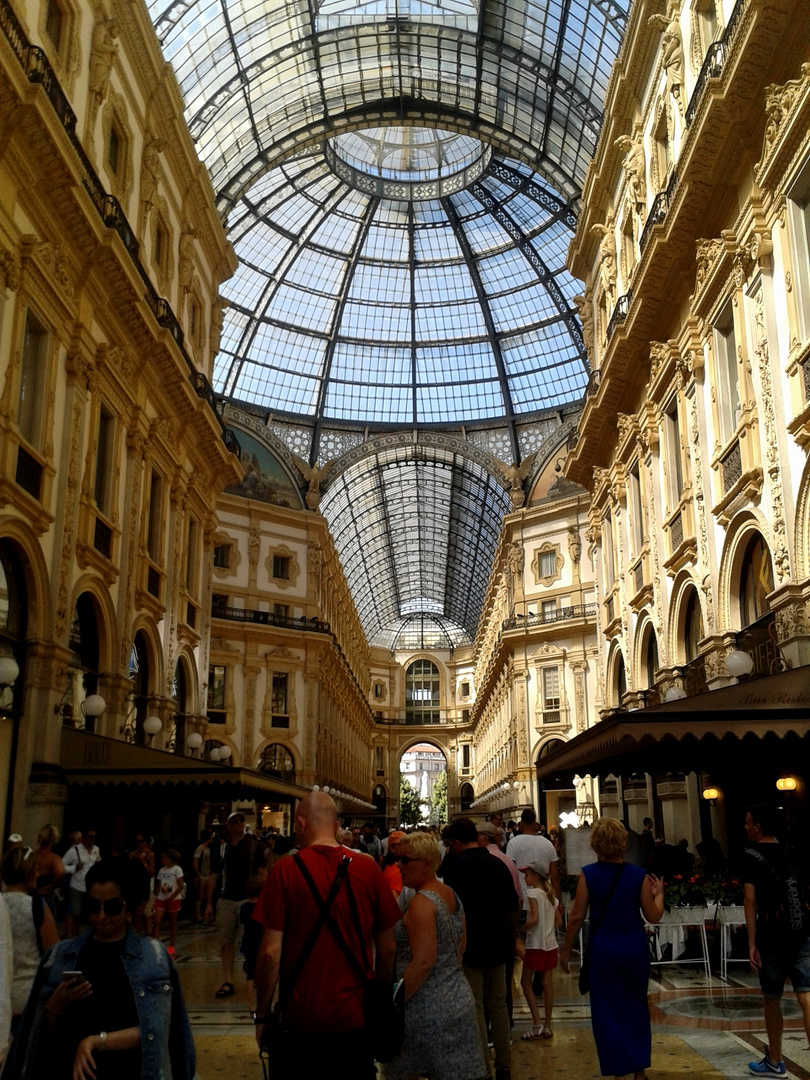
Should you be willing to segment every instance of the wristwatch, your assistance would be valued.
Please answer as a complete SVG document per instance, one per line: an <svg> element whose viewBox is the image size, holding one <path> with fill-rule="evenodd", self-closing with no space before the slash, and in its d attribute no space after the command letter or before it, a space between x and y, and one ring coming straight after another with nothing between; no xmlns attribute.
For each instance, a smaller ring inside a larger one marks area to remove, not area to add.
<svg viewBox="0 0 810 1080"><path fill-rule="evenodd" d="M98 1036L99 1041L98 1048L97 1046L98 1051L103 1051L105 1048L106 1042L109 1034L105 1031L101 1031Z"/></svg>

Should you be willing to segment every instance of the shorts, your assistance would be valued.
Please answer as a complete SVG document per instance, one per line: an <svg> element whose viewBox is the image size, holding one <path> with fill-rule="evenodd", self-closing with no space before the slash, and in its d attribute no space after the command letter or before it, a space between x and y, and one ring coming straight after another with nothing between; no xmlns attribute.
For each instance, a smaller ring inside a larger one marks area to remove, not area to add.
<svg viewBox="0 0 810 1080"><path fill-rule="evenodd" d="M810 936L797 946L779 946L769 942L758 945L761 962L758 974L763 996L767 998L779 998L783 995L786 976L790 976L794 992L799 993L810 992Z"/></svg>
<svg viewBox="0 0 810 1080"><path fill-rule="evenodd" d="M537 972L541 972L550 971L556 968L558 964L558 948L551 949L553 950L530 949L526 949L524 954L523 961L524 968Z"/></svg>
<svg viewBox="0 0 810 1080"><path fill-rule="evenodd" d="M241 931L239 916L241 906L245 900L232 900L220 897L217 903L216 914L216 922L218 934L218 943L220 947L236 943Z"/></svg>
<svg viewBox="0 0 810 1080"><path fill-rule="evenodd" d="M171 900L155 899L154 906L155 911L166 911L170 913L176 913L180 911L181 907L181 901L178 897Z"/></svg>
<svg viewBox="0 0 810 1080"><path fill-rule="evenodd" d="M85 899L87 895L85 891L70 887L68 893L67 912L78 919L82 919L85 915L84 910Z"/></svg>

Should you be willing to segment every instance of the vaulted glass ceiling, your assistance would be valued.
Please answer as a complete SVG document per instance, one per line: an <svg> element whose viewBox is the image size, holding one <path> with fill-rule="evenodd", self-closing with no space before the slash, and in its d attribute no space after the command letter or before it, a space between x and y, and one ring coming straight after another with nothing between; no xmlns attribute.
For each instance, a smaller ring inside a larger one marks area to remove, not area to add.
<svg viewBox="0 0 810 1080"><path fill-rule="evenodd" d="M489 161L484 146L468 138L420 128L394 128L385 135L343 135L332 159L319 147L303 153L259 179L229 215L230 236L240 260L239 270L221 290L229 303L213 384L226 396L282 411L338 420L399 425L453 423L532 412L580 400L587 378L587 366L573 302L578 287L563 266L575 219L569 208L525 166L513 161ZM396 200L358 189L364 178L409 197ZM456 192L435 198L434 188L456 181Z"/></svg>
<svg viewBox="0 0 810 1080"><path fill-rule="evenodd" d="M213 378L218 391L309 432L308 463L324 462L328 424L389 427L452 426L502 418L510 433L511 464L518 464L527 420L579 400L588 370L572 300L579 288L563 268L584 177L597 143L608 77L626 26L628 0L147 0L162 46L177 75L192 136L208 171L241 266L222 291L229 304ZM369 456L328 480L322 502L369 638L384 644L469 640L475 631L502 517L510 508L506 487L465 454L422 453L417 446Z"/></svg>

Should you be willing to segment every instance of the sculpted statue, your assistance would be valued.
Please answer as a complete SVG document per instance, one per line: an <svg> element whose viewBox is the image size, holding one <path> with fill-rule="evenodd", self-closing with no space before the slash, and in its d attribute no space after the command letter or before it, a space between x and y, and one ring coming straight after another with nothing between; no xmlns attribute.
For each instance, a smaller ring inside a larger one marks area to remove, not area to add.
<svg viewBox="0 0 810 1080"><path fill-rule="evenodd" d="M622 167L626 174L629 194L637 214L642 218L646 210L646 166L643 141L639 127L635 127L633 136L623 135L616 140L615 144L626 153L622 163Z"/></svg>
<svg viewBox="0 0 810 1080"><path fill-rule="evenodd" d="M514 541L510 546L508 554L508 565L513 578L517 582L521 578L524 570L525 559L523 546L520 541Z"/></svg>
<svg viewBox="0 0 810 1080"><path fill-rule="evenodd" d="M590 290L586 290L586 295L578 295L573 298L574 303L576 304L582 328L583 340L588 358L592 361L594 344L594 321Z"/></svg>
<svg viewBox="0 0 810 1080"><path fill-rule="evenodd" d="M608 214L605 224L596 224L591 227L591 232L601 237L599 252L599 268L600 280L603 292L608 300L608 308L612 309L616 301L617 253L614 229L614 223L612 214Z"/></svg>
<svg viewBox="0 0 810 1080"><path fill-rule="evenodd" d="M311 466L297 455L293 454L294 459L299 470L304 478L308 483L308 488L305 499L308 508L312 510L318 510L320 499L320 489L331 471L336 459L332 459L323 466Z"/></svg>
<svg viewBox="0 0 810 1080"><path fill-rule="evenodd" d="M679 110L683 112L684 59L679 20L679 12L677 0L670 0L666 15L653 15L648 17L648 24L655 26L663 31L661 42L662 63L667 79L667 88L678 104Z"/></svg>
<svg viewBox="0 0 810 1080"><path fill-rule="evenodd" d="M158 187L160 176L160 166L159 162L160 154L166 149L167 141L164 137L153 137L148 135L142 158L141 187L141 199L147 205L147 209L151 209Z"/></svg>
<svg viewBox="0 0 810 1080"><path fill-rule="evenodd" d="M568 545L569 555L573 564L578 564L581 557L581 541L578 527L573 526L569 528L568 537Z"/></svg>
<svg viewBox="0 0 810 1080"><path fill-rule="evenodd" d="M97 22L93 31L89 64L89 88L96 110L106 97L113 65L119 46L117 38L118 21L114 18Z"/></svg>
<svg viewBox="0 0 810 1080"><path fill-rule="evenodd" d="M179 254L178 279L182 289L187 292L191 287L194 266L193 261L194 244L197 236L197 231L187 222L179 240Z"/></svg>
<svg viewBox="0 0 810 1080"><path fill-rule="evenodd" d="M514 510L523 507L525 499L522 485L525 478L529 473L538 452L535 451L522 461L519 466L511 465L496 459L500 469L510 486L510 496Z"/></svg>
<svg viewBox="0 0 810 1080"><path fill-rule="evenodd" d="M211 315L210 342L211 353L212 357L216 356L220 349L221 339L224 317L224 310L229 306L228 302L219 295L212 304Z"/></svg>

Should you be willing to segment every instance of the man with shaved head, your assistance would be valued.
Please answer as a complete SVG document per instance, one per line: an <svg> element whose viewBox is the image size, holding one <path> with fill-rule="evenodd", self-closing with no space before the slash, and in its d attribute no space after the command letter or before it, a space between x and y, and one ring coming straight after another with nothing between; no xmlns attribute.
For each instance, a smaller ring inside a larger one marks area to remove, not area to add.
<svg viewBox="0 0 810 1080"><path fill-rule="evenodd" d="M274 1060L274 1068L287 1080L321 1080L326 1069L331 1080L374 1080L375 1068L364 1027L364 981L358 968L366 975L392 981L395 955L394 928L402 914L376 862L360 852L344 848L336 838L338 823L335 802L323 792L312 792L300 802L296 815L296 830L300 852L295 856L282 859L271 870L252 917L264 927L256 966L256 1036L260 1048L277 981L284 1024L290 1033L285 1061ZM346 954L346 948L360 962L355 966Z"/></svg>

